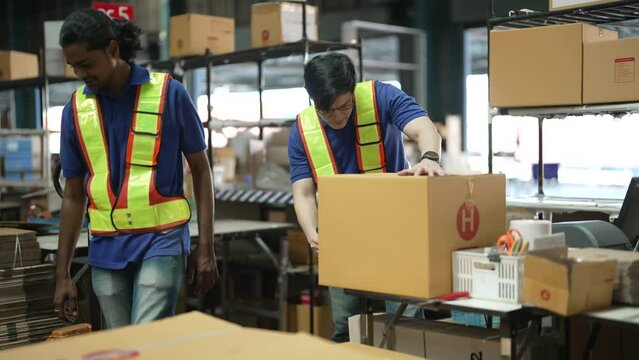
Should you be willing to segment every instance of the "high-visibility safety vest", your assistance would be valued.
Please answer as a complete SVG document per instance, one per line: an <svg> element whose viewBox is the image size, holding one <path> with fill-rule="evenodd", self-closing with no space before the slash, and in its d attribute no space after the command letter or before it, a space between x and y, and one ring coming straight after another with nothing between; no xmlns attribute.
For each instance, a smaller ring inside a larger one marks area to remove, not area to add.
<svg viewBox="0 0 639 360"><path fill-rule="evenodd" d="M138 87L127 145L124 179L118 194L114 195L110 180L110 163L108 146L105 136L105 126L98 99L94 94L84 94L84 85L74 93L72 101L76 133L90 174L85 189L89 199L89 214L92 234L111 236L123 233L157 232L171 229L187 223L190 219L191 213L188 203L183 196L164 196L159 193L155 184L158 155L162 138L162 120L169 78L168 74L150 73L150 81Z"/></svg>
<svg viewBox="0 0 639 360"><path fill-rule="evenodd" d="M360 173L377 173L386 172L386 165L384 147L377 106L374 80L355 84L355 113L356 151ZM318 176L338 174L339 170L336 163L327 137L314 106L310 106L299 114L297 121L300 134L310 166L313 172L313 176L316 183Z"/></svg>

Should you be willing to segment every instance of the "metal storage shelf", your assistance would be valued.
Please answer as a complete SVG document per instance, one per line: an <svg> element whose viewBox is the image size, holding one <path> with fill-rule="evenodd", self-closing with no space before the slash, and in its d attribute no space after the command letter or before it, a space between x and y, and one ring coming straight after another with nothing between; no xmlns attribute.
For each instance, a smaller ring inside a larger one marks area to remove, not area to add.
<svg viewBox="0 0 639 360"><path fill-rule="evenodd" d="M45 79L47 83L52 84L68 82L80 81L76 78L56 77L50 76L46 78L42 77L39 77L7 81L0 81L0 91L13 90L22 88L39 87L43 87L45 84Z"/></svg>
<svg viewBox="0 0 639 360"><path fill-rule="evenodd" d="M245 121L237 120L212 120L208 128L216 130L228 127L243 128L260 127L258 128L269 127L289 127L293 125L296 121L296 119L271 120L261 119L263 120L249 122Z"/></svg>
<svg viewBox="0 0 639 360"><path fill-rule="evenodd" d="M208 65L217 66L250 62L262 62L269 59L281 58L294 55L300 55L330 51L350 49L360 49L360 44L352 44L324 41L300 40L300 41L267 47L253 48L230 53L216 55L206 54L199 56L183 58L173 58L168 60L158 61L153 61L146 64L152 68L172 71L177 67L186 70L191 70L200 68L204 68Z"/></svg>
<svg viewBox="0 0 639 360"><path fill-rule="evenodd" d="M572 23L586 23L599 25L606 24L613 24L622 25L626 21L639 19L639 0L621 0L610 3L550 12L539 12L531 14L492 18L488 20L488 32L496 27L505 28L525 28ZM562 118L568 116L574 116L594 114L603 114L622 115L628 113L639 113L639 103L633 102L631 103L619 103L567 106L540 107L528 108L491 108L489 113L488 128L489 139L488 160L489 173L493 173L493 151L492 120L494 116L503 115L536 117L538 121L538 151L538 189L537 198L545 200L543 186L544 182L543 165L543 119L548 118ZM490 56L490 44L488 55Z"/></svg>
<svg viewBox="0 0 639 360"><path fill-rule="evenodd" d="M574 23L606 24L620 22L639 18L639 3L635 0L622 0L609 3L564 10L548 12L540 12L524 15L505 17L493 18L489 20L489 27L495 27L524 28L540 26Z"/></svg>

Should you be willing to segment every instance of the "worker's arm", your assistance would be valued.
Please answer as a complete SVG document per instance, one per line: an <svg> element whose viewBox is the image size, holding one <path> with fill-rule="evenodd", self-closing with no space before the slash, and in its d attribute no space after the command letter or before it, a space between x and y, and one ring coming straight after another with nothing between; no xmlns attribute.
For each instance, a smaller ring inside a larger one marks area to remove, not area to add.
<svg viewBox="0 0 639 360"><path fill-rule="evenodd" d="M195 286L194 290L195 294L204 293L213 287L218 278L218 273L215 255L213 234L214 204L212 178L209 161L205 151L185 155L192 173L194 194L196 202L199 234L198 245L191 255L190 267L186 277L190 283L194 282L191 274L195 271Z"/></svg>
<svg viewBox="0 0 639 360"><path fill-rule="evenodd" d="M298 221L313 251L318 254L319 248L317 227L318 221L318 215L316 195L316 187L312 178L306 178L294 182L292 186L294 201L294 205Z"/></svg>
<svg viewBox="0 0 639 360"><path fill-rule="evenodd" d="M423 154L428 151L433 151L441 156L441 137L432 121L426 116L421 116L410 121L403 129L404 134L417 143L420 153ZM410 169L399 172L399 175L426 175L430 176L437 175L443 175L444 171L437 162L428 159L424 159Z"/></svg>
<svg viewBox="0 0 639 360"><path fill-rule="evenodd" d="M56 288L54 298L55 311L60 318L74 323L77 312L77 295L76 288L70 273L70 268L73 255L81 229L87 204L87 200L84 188L84 177L73 177L66 179L63 199L61 207L61 217L56 266Z"/></svg>

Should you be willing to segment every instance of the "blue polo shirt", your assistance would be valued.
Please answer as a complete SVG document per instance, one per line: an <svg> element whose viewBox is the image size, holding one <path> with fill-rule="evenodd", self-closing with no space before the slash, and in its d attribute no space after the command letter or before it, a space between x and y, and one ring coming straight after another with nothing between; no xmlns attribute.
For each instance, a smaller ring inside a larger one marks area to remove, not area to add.
<svg viewBox="0 0 639 360"><path fill-rule="evenodd" d="M156 187L162 195L183 194L183 167L182 154L193 154L206 149L203 127L190 97L184 88L178 81L171 79L168 86L162 125L162 140L159 152L156 179ZM89 264L100 268L111 269L122 269L130 263L138 263L146 259L157 256L174 256L190 252L190 237L188 226L185 225L167 234L149 233L112 236L92 236L89 248ZM123 180L127 141L134 107L135 96L138 86L150 80L149 71L131 62L131 73L125 90L117 99L101 91L96 94L101 107L109 153L112 188L117 195ZM87 176L88 171L75 130L72 105L68 102L64 108L62 118L60 153L63 173L66 178ZM88 87L85 87L84 94L92 94Z"/></svg>
<svg viewBox="0 0 639 360"><path fill-rule="evenodd" d="M405 154L402 131L409 122L419 117L427 116L426 111L411 97L392 85L377 81L375 84L377 104L382 130L382 135L384 143L387 172L397 172L409 167ZM356 137L354 123L354 115L357 109L353 109L350 117L345 127L341 129L333 129L322 119L320 120L327 136L336 162L339 173L359 173L356 149ZM290 177L292 183L302 179L313 177L296 122L292 128L289 137L288 152L291 171Z"/></svg>

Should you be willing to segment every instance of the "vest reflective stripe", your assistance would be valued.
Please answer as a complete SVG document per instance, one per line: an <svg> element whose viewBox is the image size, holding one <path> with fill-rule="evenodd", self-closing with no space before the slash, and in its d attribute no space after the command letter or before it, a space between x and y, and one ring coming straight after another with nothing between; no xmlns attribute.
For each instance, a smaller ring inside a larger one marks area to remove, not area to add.
<svg viewBox="0 0 639 360"><path fill-rule="evenodd" d="M337 167L324 129L320 122L316 112L314 106L310 106L301 113L298 117L298 127L303 144L316 182L319 175L332 175L338 173Z"/></svg>
<svg viewBox="0 0 639 360"><path fill-rule="evenodd" d="M356 84L355 93L355 105L356 150L358 161L358 166L361 173L386 172L383 140L382 142L381 131L376 101L374 80ZM316 183L319 175L331 175L339 173L328 139L314 106L309 106L298 117L298 128L313 175Z"/></svg>
<svg viewBox="0 0 639 360"><path fill-rule="evenodd" d="M157 159L161 142L162 116L169 79L167 74L151 73L149 82L142 85L138 88L126 152L125 177L116 200L111 194L109 203L102 201L89 209L92 233L108 235L110 234L159 231L177 227L189 221L191 213L188 203L182 196L167 197L160 195L155 186ZM106 174L106 184L110 187L106 141L96 145L96 133L101 133L104 140L104 131L98 103L93 95L80 95L84 100L94 104L93 108L88 106L77 112L78 123L94 124L85 128L79 135L80 141L86 149L85 158L91 169L100 169L95 173ZM86 188L91 198L95 198L94 193L103 198L103 187L98 184ZM85 90L81 87L76 93L76 97ZM100 160L106 155L106 161L94 162L93 160Z"/></svg>
<svg viewBox="0 0 639 360"><path fill-rule="evenodd" d="M358 83L355 88L355 100L356 108L355 121L357 141L356 143L359 167L361 172L367 173L372 172L377 173L386 171L385 166L385 160L383 140L381 137L381 131L376 103L375 86L374 80L365 82Z"/></svg>

